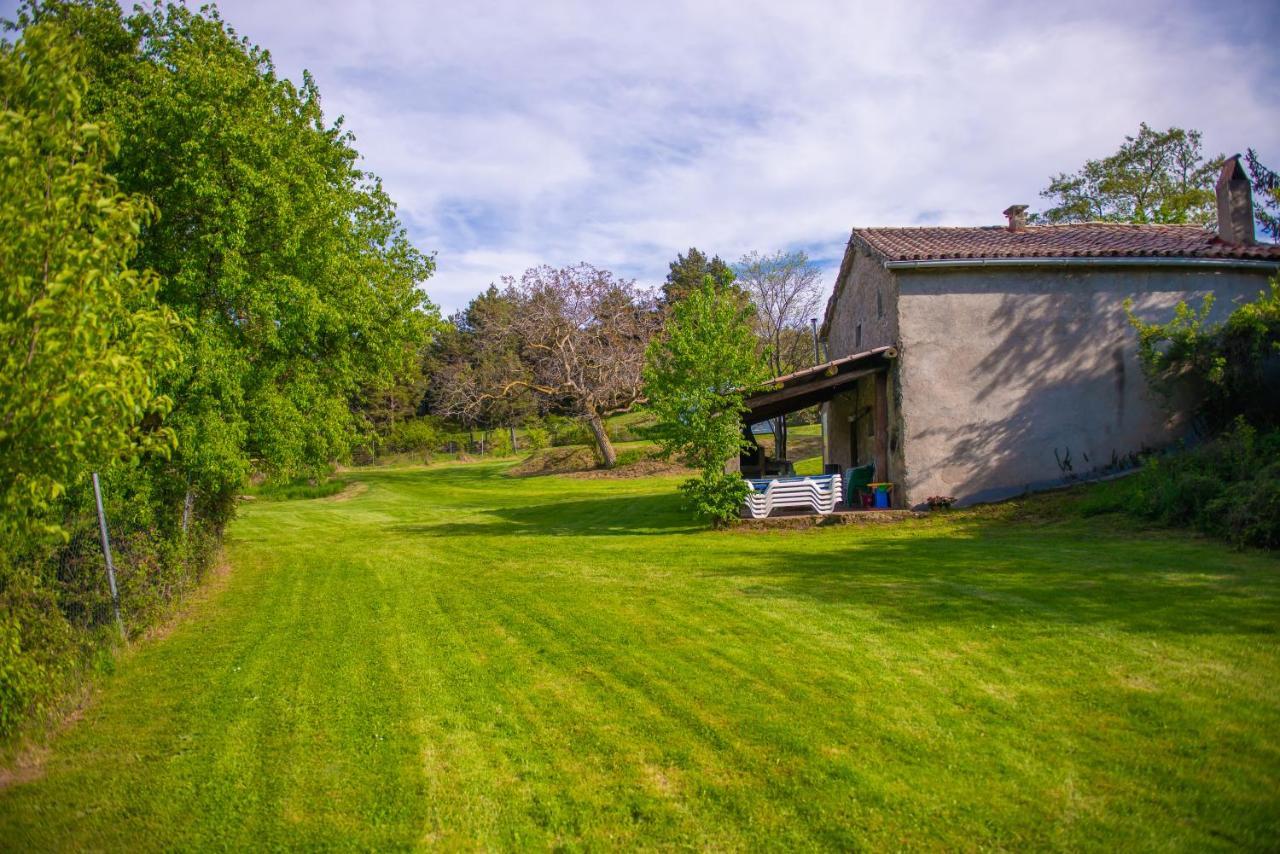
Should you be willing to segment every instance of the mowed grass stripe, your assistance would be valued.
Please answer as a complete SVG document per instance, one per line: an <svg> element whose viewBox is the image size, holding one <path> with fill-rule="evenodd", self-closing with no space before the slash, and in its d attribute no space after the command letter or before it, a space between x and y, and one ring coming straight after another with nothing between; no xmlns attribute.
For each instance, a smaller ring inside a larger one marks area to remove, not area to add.
<svg viewBox="0 0 1280 854"><path fill-rule="evenodd" d="M0 792L0 840L47 848L298 847L702 847L1195 848L1264 847L1279 834L1280 784L1277 618L1277 560L1183 537L1077 521L1016 520L990 510L897 525L761 533L699 531L680 512L673 481L505 477L503 464L356 471L367 491L349 498L247 504L227 548L235 570L223 589L165 638L138 648L101 687L85 718L54 742L44 778Z"/></svg>

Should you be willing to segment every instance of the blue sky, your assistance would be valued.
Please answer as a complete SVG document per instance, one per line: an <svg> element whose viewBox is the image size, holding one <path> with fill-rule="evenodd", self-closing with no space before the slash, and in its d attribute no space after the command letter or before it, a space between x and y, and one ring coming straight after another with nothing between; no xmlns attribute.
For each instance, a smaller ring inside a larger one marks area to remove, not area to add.
<svg viewBox="0 0 1280 854"><path fill-rule="evenodd" d="M538 263L565 264L584 260L655 285L676 253L694 245L732 261L747 251L803 248L833 271L852 225L995 224L1010 203L1032 203L1050 175L1111 152L1143 122L1201 129L1208 154L1256 148L1269 163L1280 164L1277 27L1271 3L1048 3L568 2L409 2L405 0L224 0L218 7L241 34L270 49L280 72L297 80L305 67L316 76L329 115L344 115L368 169L383 177L417 246L437 253L438 271L425 287L446 312L458 308L492 280Z"/></svg>

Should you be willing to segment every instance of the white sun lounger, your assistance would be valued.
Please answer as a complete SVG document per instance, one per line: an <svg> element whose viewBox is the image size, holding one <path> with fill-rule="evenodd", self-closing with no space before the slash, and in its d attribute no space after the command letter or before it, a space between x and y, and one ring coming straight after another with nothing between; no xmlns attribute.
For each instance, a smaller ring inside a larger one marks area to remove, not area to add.
<svg viewBox="0 0 1280 854"><path fill-rule="evenodd" d="M791 508L809 509L820 515L830 514L841 499L841 478L839 474L828 475L751 480L753 491L746 499L746 507L752 518L766 518L776 509Z"/></svg>

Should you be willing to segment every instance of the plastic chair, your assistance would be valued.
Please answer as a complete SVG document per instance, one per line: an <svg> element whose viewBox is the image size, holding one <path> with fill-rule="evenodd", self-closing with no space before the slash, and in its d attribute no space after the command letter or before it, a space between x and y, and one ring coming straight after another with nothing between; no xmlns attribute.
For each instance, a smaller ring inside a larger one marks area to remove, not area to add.
<svg viewBox="0 0 1280 854"><path fill-rule="evenodd" d="M875 477L875 466L873 462L865 465L847 469L845 475L845 489L844 502L847 508L855 509L868 506L865 502L863 496L873 497L869 484L873 482Z"/></svg>

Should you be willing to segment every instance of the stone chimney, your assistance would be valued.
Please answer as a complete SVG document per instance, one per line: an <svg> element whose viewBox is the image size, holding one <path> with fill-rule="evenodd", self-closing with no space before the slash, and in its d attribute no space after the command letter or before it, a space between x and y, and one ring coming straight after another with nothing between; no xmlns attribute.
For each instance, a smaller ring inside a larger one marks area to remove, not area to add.
<svg viewBox="0 0 1280 854"><path fill-rule="evenodd" d="M1026 212L1029 206L1025 205L1016 204L1009 207L1003 211L1003 215L1008 218L1008 230L1011 232L1021 232L1026 230L1027 224L1027 219Z"/></svg>
<svg viewBox="0 0 1280 854"><path fill-rule="evenodd" d="M1218 235L1225 243L1238 244L1255 244L1254 217L1251 185L1238 154L1225 160L1216 188L1218 219Z"/></svg>

